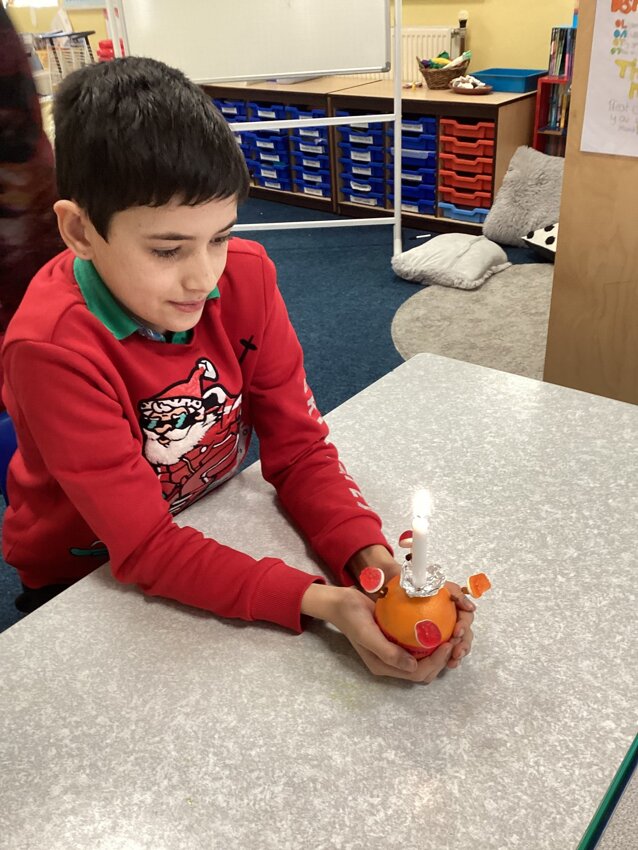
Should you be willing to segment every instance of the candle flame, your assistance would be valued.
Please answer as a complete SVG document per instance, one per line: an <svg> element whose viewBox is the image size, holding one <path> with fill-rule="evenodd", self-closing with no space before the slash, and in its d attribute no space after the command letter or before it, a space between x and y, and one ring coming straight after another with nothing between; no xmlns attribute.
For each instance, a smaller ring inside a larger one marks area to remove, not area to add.
<svg viewBox="0 0 638 850"><path fill-rule="evenodd" d="M432 500L430 492L425 489L421 489L415 495L413 501L413 514L415 517L426 518L430 517L432 510Z"/></svg>

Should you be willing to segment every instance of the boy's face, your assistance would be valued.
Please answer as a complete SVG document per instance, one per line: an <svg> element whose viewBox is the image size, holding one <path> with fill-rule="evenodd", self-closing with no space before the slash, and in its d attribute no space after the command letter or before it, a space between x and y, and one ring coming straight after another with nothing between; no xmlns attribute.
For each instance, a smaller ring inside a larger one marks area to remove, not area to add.
<svg viewBox="0 0 638 850"><path fill-rule="evenodd" d="M194 327L200 319L208 296L214 289L225 267L230 230L237 220L237 200L233 198L215 200L196 206L185 206L174 200L161 207L135 207L116 213L111 220L107 243L87 221L85 226L94 265L110 291L126 310L148 327L161 333L185 331Z"/></svg>

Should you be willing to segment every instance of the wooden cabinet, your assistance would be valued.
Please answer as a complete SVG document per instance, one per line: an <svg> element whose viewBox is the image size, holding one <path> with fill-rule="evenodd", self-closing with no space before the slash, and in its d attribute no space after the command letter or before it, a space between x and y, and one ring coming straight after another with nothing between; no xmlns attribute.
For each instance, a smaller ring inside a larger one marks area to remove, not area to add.
<svg viewBox="0 0 638 850"><path fill-rule="evenodd" d="M513 153L520 145L531 145L534 120L535 92L517 94L494 92L486 96L458 95L450 91L417 88L403 91L402 114L406 123L418 124L421 117L432 119L423 137L435 135L434 156L424 170L434 168L436 176L424 175L428 181L433 180L434 192L413 193L404 199L403 224L419 229L481 232L480 214L475 220L453 220L442 216L439 202L451 198L464 201L467 192L468 203L458 205L471 211L475 207L487 211L500 185ZM329 197L314 196L312 184L292 170L290 191L269 188L266 180L250 189L253 196L321 209L356 217L391 215L391 147L390 124L377 124L373 132L372 147L382 150L382 155L376 153L368 176L355 173L355 190L350 177L344 182L343 148L338 144L344 140L343 128L329 126L325 151L329 165ZM327 115L389 113L393 112L393 83L387 80L361 81L355 86L349 77L327 77L289 85L259 82L245 85L212 85L203 87L216 100L238 100L325 111ZM441 119L450 119L463 126L489 125L492 129L484 139L476 138L476 131L471 131L469 138L457 137L461 151L454 168L450 169L450 159L439 161L443 141L448 131L441 132ZM358 177L369 181L370 190L382 189L379 180L384 183L382 200L378 191L370 191L370 203L356 191ZM463 150L463 144L485 141L483 156L473 156L469 148ZM298 141L290 143L291 169L298 165L300 151ZM451 170L459 177L450 184L438 172ZM489 168L477 170L476 159L489 160ZM323 155L309 151L310 158ZM490 180L476 179L478 174Z"/></svg>

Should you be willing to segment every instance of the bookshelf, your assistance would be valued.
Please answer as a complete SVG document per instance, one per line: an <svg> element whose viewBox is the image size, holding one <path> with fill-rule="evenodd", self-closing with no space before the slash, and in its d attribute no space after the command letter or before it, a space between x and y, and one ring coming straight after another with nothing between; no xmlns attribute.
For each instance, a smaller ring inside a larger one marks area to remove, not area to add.
<svg viewBox="0 0 638 850"><path fill-rule="evenodd" d="M575 27L553 27L551 37L547 76L540 78L538 86L534 127L534 148L550 155L564 156L571 95L571 84L576 31Z"/></svg>

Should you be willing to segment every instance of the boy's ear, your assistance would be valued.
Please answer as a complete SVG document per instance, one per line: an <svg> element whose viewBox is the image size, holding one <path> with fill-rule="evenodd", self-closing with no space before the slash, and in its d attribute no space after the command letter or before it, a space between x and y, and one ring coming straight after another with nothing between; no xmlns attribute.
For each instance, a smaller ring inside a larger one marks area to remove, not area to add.
<svg viewBox="0 0 638 850"><path fill-rule="evenodd" d="M57 218L60 235L67 246L81 259L93 259L94 253L90 237L92 229L86 212L75 202L70 200L60 200L55 203L53 208Z"/></svg>

